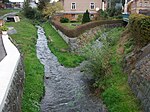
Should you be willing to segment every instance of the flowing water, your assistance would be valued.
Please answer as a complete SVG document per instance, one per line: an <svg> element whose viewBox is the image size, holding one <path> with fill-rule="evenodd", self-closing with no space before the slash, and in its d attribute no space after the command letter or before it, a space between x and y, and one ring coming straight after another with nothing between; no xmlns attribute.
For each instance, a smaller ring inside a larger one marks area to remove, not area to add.
<svg viewBox="0 0 150 112"><path fill-rule="evenodd" d="M84 72L80 72L80 66L75 68L66 68L59 63L57 57L49 50L46 37L42 27L38 26L37 27L38 29L37 34L38 32L37 46L36 44L37 50L37 56L40 61L44 66L45 70L45 75L44 79L45 85L45 94L41 102L41 112L104 112L105 110L101 100L94 96L90 91L88 85L88 81L87 77L82 73Z"/></svg>

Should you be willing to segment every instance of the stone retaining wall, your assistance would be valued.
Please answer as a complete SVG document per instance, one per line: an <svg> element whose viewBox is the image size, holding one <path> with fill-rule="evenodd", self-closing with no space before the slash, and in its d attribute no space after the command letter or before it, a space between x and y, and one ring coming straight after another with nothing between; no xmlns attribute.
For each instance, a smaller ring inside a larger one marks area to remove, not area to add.
<svg viewBox="0 0 150 112"><path fill-rule="evenodd" d="M23 86L24 74L23 63L21 59L20 59L17 69L17 71L16 71L12 81L11 84L11 85L8 92L7 98L6 98L4 106L2 112L21 112L21 106L22 102L21 104L23 91Z"/></svg>
<svg viewBox="0 0 150 112"><path fill-rule="evenodd" d="M102 27L109 28L119 27L122 26L122 23L118 23L114 24L109 24L103 25L93 28L91 28L91 29L84 32L84 33L79 36L74 38L70 37L69 37L64 34L59 30L54 27L56 26L52 26L60 35L64 40L70 47L71 52L72 51L76 51L76 50L92 40L99 31L101 31Z"/></svg>
<svg viewBox="0 0 150 112"><path fill-rule="evenodd" d="M18 50L10 40L7 34L6 35L2 35L3 42L5 50L7 54L4 58L0 63L0 112L21 112L21 101L23 90L23 85L24 75L23 64L22 59Z"/></svg>
<svg viewBox="0 0 150 112"><path fill-rule="evenodd" d="M150 112L150 44L148 45L137 52L135 53L131 53L131 55L127 56L125 60L125 62L126 62L124 67L125 72L129 74L128 81L129 84L132 90L137 97L139 99L140 99L144 112Z"/></svg>

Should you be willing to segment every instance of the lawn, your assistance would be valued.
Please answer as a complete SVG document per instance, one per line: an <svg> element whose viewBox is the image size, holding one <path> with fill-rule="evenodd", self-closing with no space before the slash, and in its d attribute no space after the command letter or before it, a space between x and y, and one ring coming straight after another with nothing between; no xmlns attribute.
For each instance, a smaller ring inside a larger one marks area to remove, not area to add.
<svg viewBox="0 0 150 112"><path fill-rule="evenodd" d="M8 13L19 11L20 10L14 9L0 9L0 16L1 16Z"/></svg>
<svg viewBox="0 0 150 112"><path fill-rule="evenodd" d="M20 49L21 53L22 53L24 58L25 74L24 88L22 106L22 112L38 112L40 111L39 104L40 100L43 95L44 86L43 82L44 70L43 66L39 61L37 58L36 53L36 42L37 38L36 29L31 23L29 20L22 17L21 22L16 23L12 22L6 23L7 26L12 26L17 30L17 34L11 35L12 39L15 40Z"/></svg>
<svg viewBox="0 0 150 112"><path fill-rule="evenodd" d="M73 29L82 24L80 22L76 22L74 23L62 23L63 25L69 27L67 28Z"/></svg>
<svg viewBox="0 0 150 112"><path fill-rule="evenodd" d="M46 33L46 35L48 39L49 43L48 42L49 47L53 53L57 56L58 59L61 64L67 67L74 67L79 65L84 59L83 57L79 56L76 54L72 53L68 51L69 47L58 33L54 30L49 22L47 22L43 24L43 27Z"/></svg>

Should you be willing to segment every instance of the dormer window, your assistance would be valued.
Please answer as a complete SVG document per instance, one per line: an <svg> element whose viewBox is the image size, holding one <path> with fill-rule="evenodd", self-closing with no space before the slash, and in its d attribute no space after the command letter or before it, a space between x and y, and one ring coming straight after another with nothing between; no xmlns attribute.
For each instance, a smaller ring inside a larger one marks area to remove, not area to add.
<svg viewBox="0 0 150 112"><path fill-rule="evenodd" d="M76 3L71 3L71 9L76 9Z"/></svg>
<svg viewBox="0 0 150 112"><path fill-rule="evenodd" d="M90 3L90 8L91 10L95 9L95 3L91 2L93 3Z"/></svg>

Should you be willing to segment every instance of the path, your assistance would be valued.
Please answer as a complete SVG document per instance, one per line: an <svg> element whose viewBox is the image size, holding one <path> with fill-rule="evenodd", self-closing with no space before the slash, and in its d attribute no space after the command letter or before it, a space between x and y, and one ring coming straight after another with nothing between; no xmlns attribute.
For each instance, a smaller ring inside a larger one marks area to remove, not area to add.
<svg viewBox="0 0 150 112"><path fill-rule="evenodd" d="M6 17L11 15L15 15L19 13L20 12L10 12L12 13L8 13L2 16L0 16L0 19L4 19Z"/></svg>
<svg viewBox="0 0 150 112"><path fill-rule="evenodd" d="M6 56L6 52L4 46L3 47L2 37L0 33L0 61Z"/></svg>
<svg viewBox="0 0 150 112"><path fill-rule="evenodd" d="M49 49L47 44L47 40L44 33L43 28L42 28L39 26L37 26L38 30L38 38L36 48L37 46L37 56L45 68L45 79L44 77L45 85L45 95L43 98L41 102L41 111L44 112L104 112L104 108L102 103L98 98L91 94L87 84L88 82L87 78L83 74L80 70L81 67L71 68L66 68L59 63L56 57Z"/></svg>

